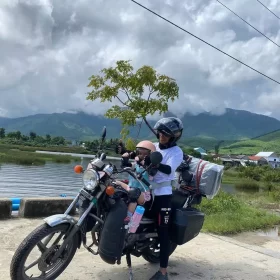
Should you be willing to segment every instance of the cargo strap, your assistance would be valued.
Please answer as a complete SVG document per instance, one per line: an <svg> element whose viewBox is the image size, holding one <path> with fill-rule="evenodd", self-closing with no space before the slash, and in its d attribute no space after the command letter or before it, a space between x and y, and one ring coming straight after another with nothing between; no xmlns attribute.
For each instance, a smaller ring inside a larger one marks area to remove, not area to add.
<svg viewBox="0 0 280 280"><path fill-rule="evenodd" d="M199 191L199 187L202 174L203 171L205 167L208 162L203 163L202 166L201 163L204 161L202 160L200 160L197 167L196 175L196 179L197 193L201 193ZM200 164L201 166L201 170L200 168Z"/></svg>

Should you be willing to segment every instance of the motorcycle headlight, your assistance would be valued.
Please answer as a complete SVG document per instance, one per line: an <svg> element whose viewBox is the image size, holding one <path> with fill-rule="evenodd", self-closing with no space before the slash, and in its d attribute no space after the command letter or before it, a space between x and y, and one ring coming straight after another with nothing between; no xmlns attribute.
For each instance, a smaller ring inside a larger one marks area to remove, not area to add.
<svg viewBox="0 0 280 280"><path fill-rule="evenodd" d="M83 182L85 189L90 190L92 190L98 185L99 181L99 175L95 170L91 169L84 171L83 180Z"/></svg>

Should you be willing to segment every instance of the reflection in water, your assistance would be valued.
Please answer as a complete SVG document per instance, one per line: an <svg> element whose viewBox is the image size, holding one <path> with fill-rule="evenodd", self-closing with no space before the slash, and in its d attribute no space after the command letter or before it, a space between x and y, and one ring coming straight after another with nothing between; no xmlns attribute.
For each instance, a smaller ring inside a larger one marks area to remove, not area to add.
<svg viewBox="0 0 280 280"><path fill-rule="evenodd" d="M5 197L9 198L16 197L22 198L23 197L48 196L59 196L62 194L72 197L76 195L79 190L82 186L82 174L76 174L73 169L76 164L81 164L85 169L91 159L85 158L81 158L81 162L72 162L69 164L48 163L44 166L26 166L10 164L4 164L0 166L0 197ZM120 161L109 160L119 168Z"/></svg>

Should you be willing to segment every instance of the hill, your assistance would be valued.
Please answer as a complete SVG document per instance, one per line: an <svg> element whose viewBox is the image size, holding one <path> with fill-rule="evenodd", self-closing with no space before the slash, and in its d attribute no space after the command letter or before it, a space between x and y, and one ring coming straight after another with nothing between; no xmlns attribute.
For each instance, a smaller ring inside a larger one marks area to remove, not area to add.
<svg viewBox="0 0 280 280"><path fill-rule="evenodd" d="M263 141L280 141L280 129L279 129L277 130L276 130L272 132L264 134L254 138L252 139Z"/></svg>
<svg viewBox="0 0 280 280"><path fill-rule="evenodd" d="M202 136L206 136L221 140L233 140L256 137L263 134L268 133L275 130L280 129L280 121L274 118L273 118L259 114L257 114L242 110L226 109L225 114L221 115L213 115L209 113L205 112L195 116L189 114L185 114L182 120L184 124L187 129L185 136L187 137Z"/></svg>
<svg viewBox="0 0 280 280"><path fill-rule="evenodd" d="M274 118L245 111L240 110L226 109L225 114L216 116L206 112L196 115L186 114L181 118L185 126L182 142L188 146L194 147L197 146L202 146L208 149L213 149L213 146L220 140L225 140L224 145L228 145L237 140L248 139L280 129L280 121ZM0 127L4 127L8 132L20 130L23 134L28 134L33 131L40 135L44 135L49 134L53 136L63 136L68 139L73 140L85 140L99 137L102 127L106 125L108 138L120 138L121 124L118 120L108 119L102 116L90 115L81 112L76 113L66 113L40 114L17 118L0 118ZM143 123L139 138L145 138L149 139L154 136L147 127ZM131 129L131 136L136 138L138 130L138 126ZM155 123L151 121L151 126Z"/></svg>
<svg viewBox="0 0 280 280"><path fill-rule="evenodd" d="M249 140L239 141L238 141L234 143L223 147L220 151L220 153L227 154L249 154L247 155L255 154L261 151L272 151L280 154L280 130L277 130L260 136Z"/></svg>

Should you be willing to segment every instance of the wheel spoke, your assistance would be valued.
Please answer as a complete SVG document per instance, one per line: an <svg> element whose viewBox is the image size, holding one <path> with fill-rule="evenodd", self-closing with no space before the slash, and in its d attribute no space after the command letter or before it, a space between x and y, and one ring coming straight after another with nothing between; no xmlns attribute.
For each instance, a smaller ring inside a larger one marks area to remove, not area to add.
<svg viewBox="0 0 280 280"><path fill-rule="evenodd" d="M46 245L42 242L41 241L37 243L38 249L39 247L40 252L44 253L47 249Z"/></svg>
<svg viewBox="0 0 280 280"><path fill-rule="evenodd" d="M23 275L24 279L53 279L53 276L59 276L65 268L71 261L78 247L78 239L76 235L70 240L70 244L63 244L66 246L63 250L60 246L68 234L69 230L69 226L65 224L58 225L52 228L45 224L44 224L39 227L33 233L28 236L26 241L21 243L14 256L11 263L11 273L14 275ZM31 249L35 255L28 251Z"/></svg>
<svg viewBox="0 0 280 280"><path fill-rule="evenodd" d="M62 237L64 237L62 236L66 234L62 232L61 234L60 232L60 234L56 239L53 244L53 245L57 245Z"/></svg>
<svg viewBox="0 0 280 280"><path fill-rule="evenodd" d="M47 246L50 241L55 234L55 232L51 234L46 238L46 239L44 243L45 246Z"/></svg>
<svg viewBox="0 0 280 280"><path fill-rule="evenodd" d="M30 265L24 268L25 273L28 269L29 269L36 265L37 264L38 264L40 258L38 259L30 264Z"/></svg>

